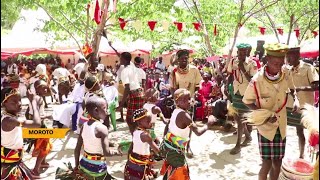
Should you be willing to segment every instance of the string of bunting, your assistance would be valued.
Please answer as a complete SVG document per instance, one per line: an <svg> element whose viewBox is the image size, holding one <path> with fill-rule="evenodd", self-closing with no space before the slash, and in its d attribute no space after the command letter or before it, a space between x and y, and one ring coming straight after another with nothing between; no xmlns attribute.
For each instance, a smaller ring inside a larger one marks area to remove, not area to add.
<svg viewBox="0 0 320 180"><path fill-rule="evenodd" d="M163 30L168 30L168 29L170 25L174 25L177 29L179 32L183 32L186 26L186 24L190 24L189 23L179 22L175 21L172 23L164 21L162 21L160 26L162 25ZM159 25L158 21L157 21L151 20L153 21L147 21L147 25L148 25L151 31L154 31L155 27ZM136 30L141 30L143 24L142 23L140 20L136 20L132 25ZM125 27L128 22L122 18L118 18L119 24L121 29L125 31ZM198 22L193 22L192 24L194 29L197 31L201 31L202 27L202 24ZM218 25L216 24L214 24L213 29L213 35L216 36L218 35ZM267 29L266 27L258 27L261 34L264 35ZM276 29L279 35L283 35L284 31L283 28L278 28ZM294 29L295 34L297 38L300 36L300 29ZM311 31L311 32L315 38L318 34L318 32L317 31ZM243 25L244 24L239 24L239 27L240 29Z"/></svg>

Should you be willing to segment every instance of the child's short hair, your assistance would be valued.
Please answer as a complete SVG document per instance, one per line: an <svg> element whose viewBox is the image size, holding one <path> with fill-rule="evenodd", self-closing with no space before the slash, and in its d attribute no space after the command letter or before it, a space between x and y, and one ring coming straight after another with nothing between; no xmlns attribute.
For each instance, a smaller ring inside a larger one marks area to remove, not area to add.
<svg viewBox="0 0 320 180"><path fill-rule="evenodd" d="M147 109L143 108L139 109L138 109L134 111L133 116L133 121L135 122L141 119L146 116L148 112Z"/></svg>
<svg viewBox="0 0 320 180"><path fill-rule="evenodd" d="M88 77L85 81L85 87L90 90L91 89L95 86L98 81L98 80L95 76L92 76Z"/></svg>

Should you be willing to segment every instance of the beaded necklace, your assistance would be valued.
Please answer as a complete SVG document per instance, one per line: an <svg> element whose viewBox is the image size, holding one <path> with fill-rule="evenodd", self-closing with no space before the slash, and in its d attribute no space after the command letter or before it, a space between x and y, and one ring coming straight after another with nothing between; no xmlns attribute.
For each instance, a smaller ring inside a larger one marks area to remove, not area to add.
<svg viewBox="0 0 320 180"><path fill-rule="evenodd" d="M274 76L269 73L268 74L267 67L265 67L264 70L264 79L268 82L272 84L277 84L283 80L284 78L284 73L280 72L276 75Z"/></svg>
<svg viewBox="0 0 320 180"><path fill-rule="evenodd" d="M179 67L177 67L177 71L181 74L187 74L189 71L189 65L187 65L185 69L184 67L183 69Z"/></svg>

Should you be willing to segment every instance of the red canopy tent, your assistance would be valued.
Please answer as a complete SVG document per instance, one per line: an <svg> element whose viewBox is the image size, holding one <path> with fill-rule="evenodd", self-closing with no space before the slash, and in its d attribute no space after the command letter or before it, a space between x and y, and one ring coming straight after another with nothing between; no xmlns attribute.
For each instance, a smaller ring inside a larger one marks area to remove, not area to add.
<svg viewBox="0 0 320 180"><path fill-rule="evenodd" d="M45 48L40 48L36 49L32 49L23 51L17 51L11 52L1 51L1 59L4 60L8 59L8 57L13 57L17 56L21 54L22 55L29 56L33 54L45 54L62 55L74 55L77 53L74 51L78 51L79 53L79 50L52 50Z"/></svg>
<svg viewBox="0 0 320 180"><path fill-rule="evenodd" d="M301 47L300 52L300 56L304 58L314 58L318 56L319 56L319 36L316 37L316 38L309 41L306 41Z"/></svg>

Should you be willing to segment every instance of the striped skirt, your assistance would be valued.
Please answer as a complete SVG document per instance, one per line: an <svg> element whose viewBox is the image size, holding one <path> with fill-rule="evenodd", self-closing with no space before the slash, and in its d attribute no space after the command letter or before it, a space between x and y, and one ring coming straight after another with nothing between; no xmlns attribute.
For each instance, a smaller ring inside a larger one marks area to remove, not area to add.
<svg viewBox="0 0 320 180"><path fill-rule="evenodd" d="M108 176L107 169L107 163L106 165L105 161L100 161L90 160L84 157L82 157L82 159L80 161L79 170L78 174L86 179L91 180L102 180L106 177Z"/></svg>
<svg viewBox="0 0 320 180"><path fill-rule="evenodd" d="M292 113L292 108L287 108L287 124L291 126L302 126L301 122L301 118L302 118L301 114L297 113Z"/></svg>
<svg viewBox="0 0 320 180"><path fill-rule="evenodd" d="M282 139L279 128L277 131L273 140L274 141L271 141L262 136L258 131L258 138L260 155L262 159L271 160L279 160L284 158L285 152L286 138Z"/></svg>
<svg viewBox="0 0 320 180"><path fill-rule="evenodd" d="M10 179L19 180L31 180L32 178L31 170L21 161L22 157L22 150L14 150L3 147L1 147L1 179L5 179L12 180Z"/></svg>
<svg viewBox="0 0 320 180"><path fill-rule="evenodd" d="M232 103L233 107L237 109L239 113L246 113L250 111L250 109L242 102L243 96L242 96L238 94L233 94L232 97Z"/></svg>
<svg viewBox="0 0 320 180"><path fill-rule="evenodd" d="M130 152L129 158L125 166L124 173L124 179L127 180L142 180L147 179L147 177L152 175L152 172L150 164L150 156L144 155L140 155L132 152L131 154Z"/></svg>

